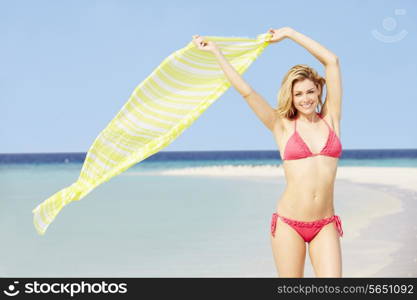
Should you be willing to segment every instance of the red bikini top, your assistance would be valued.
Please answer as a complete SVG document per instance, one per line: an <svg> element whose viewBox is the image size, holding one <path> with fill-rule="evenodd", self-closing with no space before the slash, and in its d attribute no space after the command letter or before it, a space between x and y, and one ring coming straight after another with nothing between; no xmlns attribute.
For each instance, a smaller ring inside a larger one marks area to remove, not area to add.
<svg viewBox="0 0 417 300"><path fill-rule="evenodd" d="M298 133L296 129L296 118L295 121L295 126L293 135L289 139L286 145L283 160L293 160L305 158L319 155L323 155L337 158L341 156L342 151L342 147L341 143L339 139L335 133L326 121L326 120L322 118L321 114L317 114L326 124L329 128L329 132L326 144L320 152L313 154Z"/></svg>

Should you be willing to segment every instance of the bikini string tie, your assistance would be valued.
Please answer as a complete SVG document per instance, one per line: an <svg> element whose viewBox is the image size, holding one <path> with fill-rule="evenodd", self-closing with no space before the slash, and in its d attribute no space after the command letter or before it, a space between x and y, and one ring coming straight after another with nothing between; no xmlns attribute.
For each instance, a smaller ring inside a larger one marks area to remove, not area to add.
<svg viewBox="0 0 417 300"><path fill-rule="evenodd" d="M277 222L278 214L274 213L273 213L271 225L271 232L273 237L275 237L275 233Z"/></svg>
<svg viewBox="0 0 417 300"><path fill-rule="evenodd" d="M343 232L341 218L340 220L339 216L335 216L334 218L336 227L341 237L342 235L343 237Z"/></svg>

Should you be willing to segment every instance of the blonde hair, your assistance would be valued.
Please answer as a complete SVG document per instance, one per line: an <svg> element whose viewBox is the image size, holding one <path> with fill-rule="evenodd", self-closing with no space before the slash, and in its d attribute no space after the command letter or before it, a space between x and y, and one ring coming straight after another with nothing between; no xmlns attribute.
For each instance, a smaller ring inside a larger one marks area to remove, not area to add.
<svg viewBox="0 0 417 300"><path fill-rule="evenodd" d="M296 116L297 110L294 105L292 100L293 98L292 93L294 84L298 81L302 81L308 79L312 81L318 89L320 87L321 91L318 98L319 102L319 113L321 113L322 108L323 104L322 101L323 87L325 83L325 79L319 75L315 70L307 65L300 64L292 67L283 78L280 89L277 96L278 102L278 106L275 110L278 115L282 118L286 118L291 119Z"/></svg>

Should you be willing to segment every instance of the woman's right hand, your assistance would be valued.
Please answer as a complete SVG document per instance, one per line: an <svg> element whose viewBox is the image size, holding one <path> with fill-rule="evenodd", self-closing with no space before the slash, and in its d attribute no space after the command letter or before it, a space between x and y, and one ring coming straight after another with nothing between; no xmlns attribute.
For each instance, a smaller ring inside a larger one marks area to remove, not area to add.
<svg viewBox="0 0 417 300"><path fill-rule="evenodd" d="M219 51L219 49L215 42L211 41L205 41L204 38L199 35L194 35L193 37L193 41L197 48L204 51L212 52Z"/></svg>

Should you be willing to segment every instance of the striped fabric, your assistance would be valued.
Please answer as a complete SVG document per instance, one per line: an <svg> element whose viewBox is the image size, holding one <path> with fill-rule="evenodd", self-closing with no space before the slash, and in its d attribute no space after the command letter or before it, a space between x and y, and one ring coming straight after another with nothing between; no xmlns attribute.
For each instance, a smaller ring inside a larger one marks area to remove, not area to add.
<svg viewBox="0 0 417 300"><path fill-rule="evenodd" d="M187 46L171 54L141 83L136 87L128 100L114 118L97 137L88 151L79 177L75 183L59 191L33 209L34 219L34 225L38 234L43 235L50 224L65 205L83 198L96 187L157 152L168 145L174 140L187 128L218 98L231 86L212 53L199 50L192 41ZM270 33L259 34L256 39L233 37L215 37L206 36L205 39L215 41L225 56L240 74L244 73L251 64L263 51L269 43Z"/></svg>

